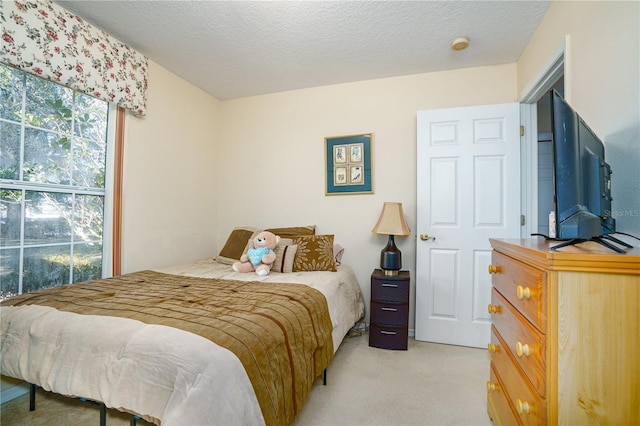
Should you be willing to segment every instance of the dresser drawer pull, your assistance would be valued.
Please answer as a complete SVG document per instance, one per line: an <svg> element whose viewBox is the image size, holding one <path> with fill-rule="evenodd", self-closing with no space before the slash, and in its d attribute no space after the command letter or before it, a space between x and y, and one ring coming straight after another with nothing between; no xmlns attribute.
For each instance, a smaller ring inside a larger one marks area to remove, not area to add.
<svg viewBox="0 0 640 426"><path fill-rule="evenodd" d="M398 310L399 309L395 308L382 307L381 310L384 311L397 312Z"/></svg>
<svg viewBox="0 0 640 426"><path fill-rule="evenodd" d="M517 399L516 403L516 407L519 414L528 414L532 412L533 408L528 402Z"/></svg>
<svg viewBox="0 0 640 426"><path fill-rule="evenodd" d="M517 289L517 297L519 300L528 299L531 297L531 291L529 287L524 287L518 284Z"/></svg>
<svg viewBox="0 0 640 426"><path fill-rule="evenodd" d="M486 385L487 389L487 393L488 392L496 391L500 389L499 385L497 383L493 383L489 381L488 380Z"/></svg>
<svg viewBox="0 0 640 426"><path fill-rule="evenodd" d="M397 288L398 286L399 285L395 284L382 283L382 287L384 287Z"/></svg>
<svg viewBox="0 0 640 426"><path fill-rule="evenodd" d="M499 346L491 343L489 343L487 347L488 352L491 353L497 353L499 350Z"/></svg>
<svg viewBox="0 0 640 426"><path fill-rule="evenodd" d="M528 344L522 344L521 342L517 342L516 345L516 352L519 358L520 357L525 356L529 356L531 352L530 348Z"/></svg>
<svg viewBox="0 0 640 426"><path fill-rule="evenodd" d="M496 313L500 313L501 311L501 310L500 306L496 305L492 305L490 303L488 306L488 313L491 314Z"/></svg>
<svg viewBox="0 0 640 426"><path fill-rule="evenodd" d="M501 268L500 267L496 265L491 265L491 263L488 267L488 273L491 274L496 274L501 272Z"/></svg>
<svg viewBox="0 0 640 426"><path fill-rule="evenodd" d="M395 335L398 333L394 331L387 331L381 330L380 332L381 334L390 335Z"/></svg>

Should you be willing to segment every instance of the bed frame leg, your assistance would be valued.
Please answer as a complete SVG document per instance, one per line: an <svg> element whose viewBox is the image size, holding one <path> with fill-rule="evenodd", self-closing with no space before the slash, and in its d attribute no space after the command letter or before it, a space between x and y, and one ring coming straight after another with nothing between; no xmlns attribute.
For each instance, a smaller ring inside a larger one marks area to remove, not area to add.
<svg viewBox="0 0 640 426"><path fill-rule="evenodd" d="M100 426L106 426L106 405L103 403L101 403L100 406Z"/></svg>
<svg viewBox="0 0 640 426"><path fill-rule="evenodd" d="M31 411L35 411L36 407L35 403L36 393L36 385L30 383L29 386L29 410Z"/></svg>
<svg viewBox="0 0 640 426"><path fill-rule="evenodd" d="M135 415L131 415L130 422L130 426L136 426L137 417Z"/></svg>
<svg viewBox="0 0 640 426"><path fill-rule="evenodd" d="M326 367L323 372L323 385L327 386L326 385L327 383L327 372Z"/></svg>

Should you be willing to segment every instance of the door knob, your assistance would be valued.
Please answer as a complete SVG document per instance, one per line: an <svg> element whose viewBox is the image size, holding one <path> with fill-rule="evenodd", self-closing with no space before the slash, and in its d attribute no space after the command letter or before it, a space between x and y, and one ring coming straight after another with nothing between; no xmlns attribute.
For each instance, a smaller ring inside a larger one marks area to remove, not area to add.
<svg viewBox="0 0 640 426"><path fill-rule="evenodd" d="M427 234L420 234L420 238L422 241L435 240L435 237L431 236L430 236Z"/></svg>

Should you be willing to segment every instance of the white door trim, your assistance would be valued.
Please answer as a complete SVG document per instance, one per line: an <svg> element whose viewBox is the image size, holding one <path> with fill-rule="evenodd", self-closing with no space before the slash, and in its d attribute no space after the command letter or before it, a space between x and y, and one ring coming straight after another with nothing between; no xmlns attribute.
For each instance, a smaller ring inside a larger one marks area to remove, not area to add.
<svg viewBox="0 0 640 426"><path fill-rule="evenodd" d="M533 233L538 232L538 203L536 195L538 192L537 133L537 113L536 102L545 93L550 90L558 79L564 75L565 99L570 99L570 85L567 77L570 64L569 58L570 36L565 34L564 39L554 50L550 56L523 90L519 97L521 105L521 123L525 130L521 142L521 189L522 211L526 218L525 225L521 229L521 238L527 238Z"/></svg>

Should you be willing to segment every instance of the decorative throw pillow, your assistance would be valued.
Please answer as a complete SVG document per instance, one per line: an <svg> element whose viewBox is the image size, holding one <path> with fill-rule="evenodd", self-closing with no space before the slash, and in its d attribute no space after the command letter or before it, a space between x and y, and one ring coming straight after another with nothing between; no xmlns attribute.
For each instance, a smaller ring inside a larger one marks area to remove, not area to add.
<svg viewBox="0 0 640 426"><path fill-rule="evenodd" d="M335 259L333 253L334 239L334 235L312 235L310 236L298 236L293 238L294 242L298 247L293 267L293 272L302 271L330 271L335 272L336 268Z"/></svg>
<svg viewBox="0 0 640 426"><path fill-rule="evenodd" d="M249 246L249 242L259 230L252 227L238 227L233 229L221 251L219 253L215 260L221 263L228 264L232 264L237 261L239 261L241 256L245 253Z"/></svg>
<svg viewBox="0 0 640 426"><path fill-rule="evenodd" d="M293 244L293 240L284 238L286 239L281 239L280 244L275 248L276 258L271 269L272 272L287 273L293 272L293 265L298 246Z"/></svg>
<svg viewBox="0 0 640 426"><path fill-rule="evenodd" d="M285 227L265 229L265 230L273 233L283 238L292 238L296 236L303 235L315 235L315 225L311 225L307 226L303 226Z"/></svg>

